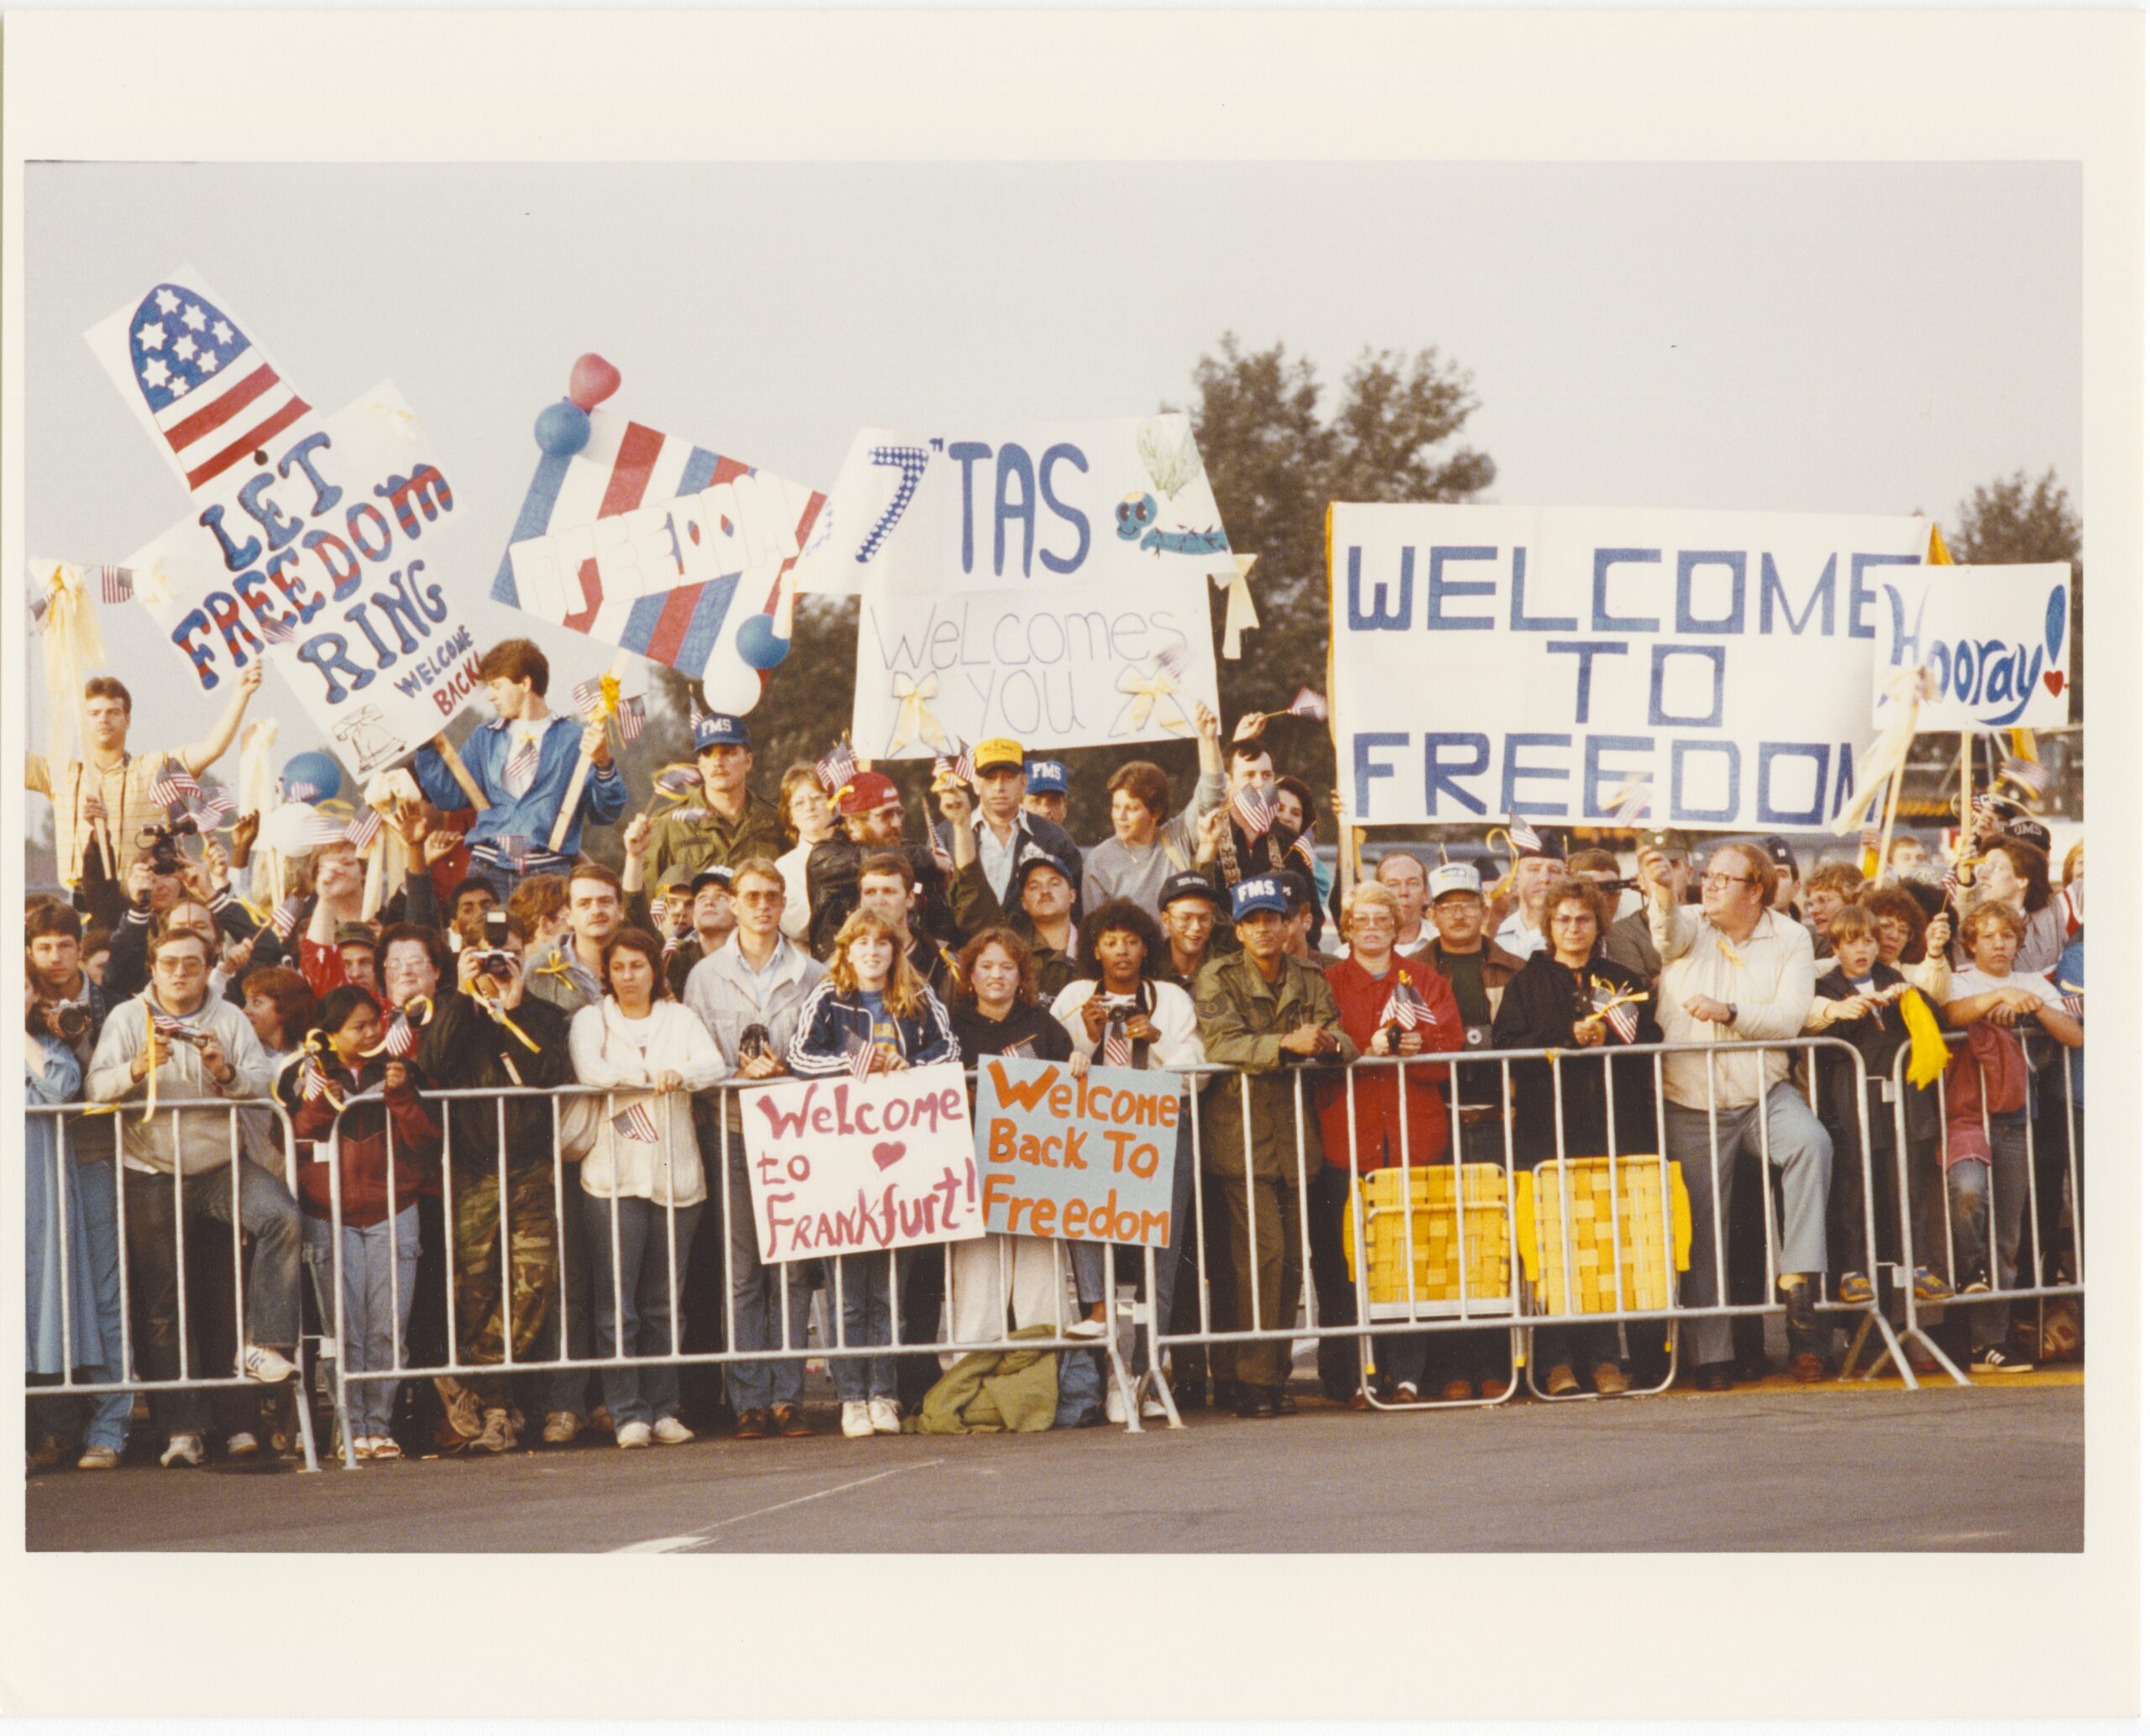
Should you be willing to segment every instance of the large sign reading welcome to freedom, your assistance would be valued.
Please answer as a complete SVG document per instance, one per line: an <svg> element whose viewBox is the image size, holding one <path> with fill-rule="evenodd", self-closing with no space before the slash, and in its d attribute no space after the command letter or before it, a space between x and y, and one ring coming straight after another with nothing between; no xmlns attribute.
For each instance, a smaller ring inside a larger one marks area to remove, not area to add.
<svg viewBox="0 0 2150 1736"><path fill-rule="evenodd" d="M1923 559L1929 527L1919 518L1486 506L1336 504L1329 517L1333 720L1345 800L1360 824L1466 823L1506 816L1607 824L1623 813L1634 823L1770 830L1823 827L1854 786L1854 764L1870 738L1877 639L1893 630L1885 580Z"/></svg>
<svg viewBox="0 0 2150 1736"><path fill-rule="evenodd" d="M128 560L137 600L145 604L175 648L171 674L207 693L260 658L297 690L310 716L361 779L403 758L442 730L475 685L479 648L448 580L441 547L454 522L455 496L407 405L386 382L333 417L320 417L194 272L182 268L85 334L134 413L193 498L187 517Z"/></svg>

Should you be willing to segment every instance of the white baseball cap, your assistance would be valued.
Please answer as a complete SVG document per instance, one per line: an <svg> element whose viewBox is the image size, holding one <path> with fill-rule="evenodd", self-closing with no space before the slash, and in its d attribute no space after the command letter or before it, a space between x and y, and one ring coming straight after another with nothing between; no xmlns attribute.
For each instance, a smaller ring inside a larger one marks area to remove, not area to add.
<svg viewBox="0 0 2150 1736"><path fill-rule="evenodd" d="M1483 895L1483 883L1476 866L1467 863L1442 864L1432 868L1428 874L1428 901L1430 905L1450 894L1466 893L1481 899Z"/></svg>

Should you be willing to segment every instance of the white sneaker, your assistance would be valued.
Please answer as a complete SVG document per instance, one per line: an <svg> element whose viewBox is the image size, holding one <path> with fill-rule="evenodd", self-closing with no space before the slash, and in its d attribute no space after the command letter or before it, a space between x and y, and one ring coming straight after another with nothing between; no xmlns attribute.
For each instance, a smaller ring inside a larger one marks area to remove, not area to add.
<svg viewBox="0 0 2150 1736"><path fill-rule="evenodd" d="M1067 1330L1067 1336L1076 1339L1102 1339L1108 1332L1109 1324L1106 1320L1086 1317L1071 1323Z"/></svg>
<svg viewBox="0 0 2150 1736"><path fill-rule="evenodd" d="M194 1467L201 1466L206 1459L203 1444L201 1435L189 1433L174 1434L160 1456L160 1465L169 1468L177 1464Z"/></svg>
<svg viewBox="0 0 2150 1736"><path fill-rule="evenodd" d="M677 1418L668 1415L657 1420L650 1430L656 1443L669 1445L684 1445L695 1439L695 1431L679 1421Z"/></svg>
<svg viewBox="0 0 2150 1736"><path fill-rule="evenodd" d="M842 1434L847 1438L858 1439L870 1437L874 1432L868 1403L864 1401L847 1401L842 1404L841 1424Z"/></svg>
<svg viewBox="0 0 2150 1736"><path fill-rule="evenodd" d="M227 1455L234 1458L247 1458L254 1456L259 1453L259 1441L252 1432L239 1431L227 1436Z"/></svg>
<svg viewBox="0 0 2150 1736"><path fill-rule="evenodd" d="M651 1424L637 1420L633 1420L620 1425L616 1431L616 1442L621 1449L637 1449L650 1446L653 1436Z"/></svg>
<svg viewBox="0 0 2150 1736"><path fill-rule="evenodd" d="M249 1345L245 1348L240 1359L239 1370L246 1377L265 1384L274 1384L291 1378L296 1371L296 1365L279 1351L267 1347Z"/></svg>
<svg viewBox="0 0 2150 1736"><path fill-rule="evenodd" d="M1124 1424L1127 1419L1126 1407L1120 1384L1116 1380L1108 1377L1105 1383L1104 1410L1107 1421L1111 1424Z"/></svg>
<svg viewBox="0 0 2150 1736"><path fill-rule="evenodd" d="M102 1471L117 1469L122 1461L118 1450L108 1446L95 1445L86 1447L76 1462L76 1469L83 1471Z"/></svg>
<svg viewBox="0 0 2150 1736"><path fill-rule="evenodd" d="M872 1433L882 1434L899 1434L901 1431L901 1419L899 1406L895 1399L884 1397L869 1398L867 1408Z"/></svg>
<svg viewBox="0 0 2150 1736"><path fill-rule="evenodd" d="M1146 1393L1140 1406L1140 1414L1142 1420L1169 1419L1169 1413L1163 1402L1152 1393Z"/></svg>

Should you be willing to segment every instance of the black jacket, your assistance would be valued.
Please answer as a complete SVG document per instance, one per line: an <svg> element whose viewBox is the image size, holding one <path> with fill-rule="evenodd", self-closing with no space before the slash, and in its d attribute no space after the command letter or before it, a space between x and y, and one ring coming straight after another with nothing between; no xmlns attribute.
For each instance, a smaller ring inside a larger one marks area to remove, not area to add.
<svg viewBox="0 0 2150 1736"><path fill-rule="evenodd" d="M538 1046L534 1052L470 997L452 990L441 994L422 1036L416 1065L436 1088L452 1090L524 1086L546 1089L575 1083L568 1039L569 1014L530 994L506 1015ZM554 1150L552 1109L543 1098L452 1100L447 1119L448 1156L456 1173L496 1174L503 1139L511 1171L551 1166Z"/></svg>
<svg viewBox="0 0 2150 1736"><path fill-rule="evenodd" d="M1560 1062L1559 1125L1568 1158L1606 1156L1614 1134L1621 1156L1658 1151L1654 1071L1650 1057L1621 1053L1628 1046L1608 1020L1603 1049L1577 1049L1573 1025L1592 1011L1592 989L1600 984L1621 995L1649 986L1639 975L1600 956L1589 965L1581 983L1547 950L1534 954L1508 984L1492 1031L1494 1049L1571 1050L1576 1058ZM1515 1092L1513 1115L1515 1160L1518 1169L1560 1156L1551 1062L1519 1060L1509 1063ZM1638 1019L1634 1043L1649 1044L1663 1041L1649 1000L1631 1006ZM1608 1130L1605 1057L1612 1057L1613 1112Z"/></svg>

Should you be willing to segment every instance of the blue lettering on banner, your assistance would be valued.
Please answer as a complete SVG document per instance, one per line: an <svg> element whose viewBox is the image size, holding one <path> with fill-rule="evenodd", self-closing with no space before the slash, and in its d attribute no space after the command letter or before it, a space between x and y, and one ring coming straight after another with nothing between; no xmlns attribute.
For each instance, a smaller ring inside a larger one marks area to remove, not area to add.
<svg viewBox="0 0 2150 1736"><path fill-rule="evenodd" d="M223 526L226 507L221 504L212 504L203 511L197 522L212 532L218 542L226 569L233 573L243 572L260 556L262 546L259 539L249 535L244 545L235 545Z"/></svg>
<svg viewBox="0 0 2150 1736"><path fill-rule="evenodd" d="M1610 569L1616 565L1632 564L1654 564L1661 562L1663 551L1653 549L1600 548L1594 552L1593 561L1592 632L1597 632L1656 633L1661 630L1659 618L1648 616L1615 616L1609 612L1607 594Z"/></svg>
<svg viewBox="0 0 2150 1736"><path fill-rule="evenodd" d="M1403 732L1356 732L1353 741L1353 760L1356 811L1361 815L1370 810L1370 784L1375 779L1395 776L1395 767L1374 758L1375 750L1404 747L1408 745L1409 735Z"/></svg>
<svg viewBox="0 0 2150 1736"><path fill-rule="evenodd" d="M1040 559L1048 570L1062 577L1075 571L1086 558L1091 538L1086 513L1058 500L1052 489L1052 469L1056 463L1067 462L1080 473L1088 473L1088 461L1081 449L1072 443L1062 441L1047 448L1039 461L1037 475L1040 494L1047 509L1074 527L1078 540L1072 555L1063 559L1050 549L1041 550Z"/></svg>
<svg viewBox="0 0 2150 1736"><path fill-rule="evenodd" d="M1919 661L1919 645L1928 595L1922 594L1919 616L1906 627L1905 599L1901 590L1892 584L1883 587L1890 609L1890 648L1888 661L1890 667L1896 668Z"/></svg>
<svg viewBox="0 0 2150 1736"><path fill-rule="evenodd" d="M1850 601L1848 613L1848 637L1869 639L1875 637L1875 628L1867 621L1866 607L1875 601L1877 594L1866 580L1867 569L1878 565L1919 565L1917 556L1854 553L1851 558Z"/></svg>
<svg viewBox="0 0 2150 1736"><path fill-rule="evenodd" d="M267 490L273 485L275 478L264 474L250 479L238 491L239 504L268 534L271 550L284 548L299 532L300 522L289 517L275 501L264 499Z"/></svg>
<svg viewBox="0 0 2150 1736"><path fill-rule="evenodd" d="M994 570L996 578L1004 575L1006 532L1010 521L1020 522L1023 538L1022 572L1025 578L1030 576L1036 541L1036 489L1033 467L1028 452L1020 445L1009 442L1000 446L996 465ZM1012 480L1016 485L1015 499L1010 500L1009 485Z"/></svg>
<svg viewBox="0 0 2150 1736"><path fill-rule="evenodd" d="M987 443L976 441L952 442L947 448L947 456L961 466L962 532L961 562L962 570L967 575L973 569L974 558L973 466L975 461L992 456L993 448Z"/></svg>
<svg viewBox="0 0 2150 1736"><path fill-rule="evenodd" d="M1453 795L1457 804L1472 816L1483 816L1487 810L1486 805L1455 780L1459 777L1483 776L1491 763L1491 744L1487 734L1471 732L1428 732L1425 740L1426 810L1435 821L1440 818L1439 797L1445 793ZM1451 747L1463 747L1470 752L1469 764L1444 762L1442 749Z"/></svg>
<svg viewBox="0 0 2150 1736"><path fill-rule="evenodd" d="M1721 727L1723 716L1726 659L1725 647L1715 646L1704 648L1661 644L1652 647L1648 721L1652 726ZM1700 716L1676 716L1666 707L1664 691L1666 665L1673 657L1703 658L1712 665L1713 695L1710 709Z"/></svg>
<svg viewBox="0 0 2150 1736"><path fill-rule="evenodd" d="M1717 634L1738 637L1745 632L1746 555L1736 551L1681 551L1677 557L1675 586L1675 631L1682 634ZM1693 607L1694 576L1697 567L1722 567L1730 574L1730 595L1726 614L1714 618L1698 616Z"/></svg>
<svg viewBox="0 0 2150 1736"><path fill-rule="evenodd" d="M1534 816L1557 817L1564 811L1565 803L1530 802L1518 795L1518 785L1526 780L1549 780L1565 784L1570 775L1565 767L1528 766L1520 763L1520 752L1535 747L1568 747L1574 737L1567 733L1529 732L1509 733L1504 739L1500 805L1503 812L1525 817Z"/></svg>
<svg viewBox="0 0 2150 1736"><path fill-rule="evenodd" d="M1630 648L1625 643L1611 641L1548 641L1545 648L1549 653L1577 655L1578 662L1575 722L1586 725L1590 720L1592 663L1596 655L1626 655Z"/></svg>
<svg viewBox="0 0 2150 1736"><path fill-rule="evenodd" d="M1765 635L1775 632L1775 611L1780 606L1790 621L1790 632L1796 636L1804 634L1807 622L1819 608L1821 636L1833 637L1835 629L1835 595L1837 555L1833 552L1807 597L1805 608L1793 615L1790 598L1782 584L1774 556L1765 551L1761 558L1760 632Z"/></svg>
<svg viewBox="0 0 2150 1736"><path fill-rule="evenodd" d="M1519 545L1513 550L1509 629L1515 632L1575 632L1579 623L1575 617L1552 616L1530 617L1525 611L1526 548Z"/></svg>
<svg viewBox="0 0 2150 1736"><path fill-rule="evenodd" d="M1736 818L1740 805L1741 782L1740 755L1736 743L1707 739L1676 738L1670 743L1671 789L1670 823L1697 822L1730 822ZM1725 801L1721 807L1704 808L1689 801L1687 763L1690 755L1712 754L1720 757L1724 763Z"/></svg>
<svg viewBox="0 0 2150 1736"><path fill-rule="evenodd" d="M1609 752L1632 752L1648 755L1654 743L1647 737L1592 735L1585 737L1582 805L1586 817L1598 819L1610 818L1612 812L1598 794L1605 784L1648 769L1647 762L1639 765L1604 765L1603 756Z"/></svg>
<svg viewBox="0 0 2150 1736"><path fill-rule="evenodd" d="M1407 631L1410 624L1415 548L1406 545L1401 551L1401 573L1393 609L1388 606L1389 592L1387 585L1377 580L1373 587L1373 606L1371 611L1362 606L1361 570L1361 548L1355 543L1347 549L1347 620L1350 630Z"/></svg>
<svg viewBox="0 0 2150 1736"><path fill-rule="evenodd" d="M1828 744L1764 742L1759 745L1757 769L1756 813L1759 825L1816 828L1824 824L1830 754ZM1781 761L1806 760L1812 764L1812 799L1797 806L1780 797L1777 787L1777 768Z"/></svg>
<svg viewBox="0 0 2150 1736"><path fill-rule="evenodd" d="M308 510L308 517L319 517L332 509L342 499L342 487L327 482L315 469L311 454L317 448L328 448L331 438L325 433L313 432L299 440L279 459L276 467L278 475L288 478L294 464L301 469L316 490L316 498ZM438 480L438 472L426 465L422 469Z"/></svg>
<svg viewBox="0 0 2150 1736"><path fill-rule="evenodd" d="M1427 624L1429 630L1492 631L1496 624L1491 616L1450 616L1443 615L1444 597L1460 598L1492 595L1497 587L1492 580L1472 581L1444 580L1441 569L1448 561L1492 561L1498 551L1491 546L1470 547L1435 546L1429 550L1429 603Z"/></svg>

